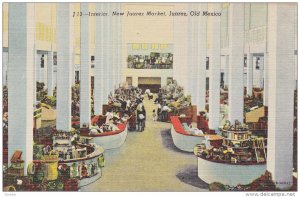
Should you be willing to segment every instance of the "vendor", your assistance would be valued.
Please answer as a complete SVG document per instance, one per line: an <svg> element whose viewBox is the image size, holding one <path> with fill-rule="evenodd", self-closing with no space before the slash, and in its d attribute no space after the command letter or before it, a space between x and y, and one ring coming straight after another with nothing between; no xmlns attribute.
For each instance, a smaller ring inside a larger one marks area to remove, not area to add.
<svg viewBox="0 0 300 197"><path fill-rule="evenodd" d="M151 93L150 89L146 89L145 92L146 95L149 95Z"/></svg>
<svg viewBox="0 0 300 197"><path fill-rule="evenodd" d="M109 123L109 122L114 116L114 115L111 109L108 109L107 113L106 114L106 122L104 123Z"/></svg>
<svg viewBox="0 0 300 197"><path fill-rule="evenodd" d="M89 136L90 135L94 135L99 133L103 133L103 129L102 131L99 126L95 123L93 123L93 124L90 128Z"/></svg>
<svg viewBox="0 0 300 197"><path fill-rule="evenodd" d="M171 110L166 104L165 102L162 108L162 121L165 121L163 122L167 121L169 111L170 113L171 111Z"/></svg>
<svg viewBox="0 0 300 197"><path fill-rule="evenodd" d="M103 124L100 128L100 130L102 130L103 132L116 131L120 129L114 124L114 121L112 117L108 122L108 123Z"/></svg>

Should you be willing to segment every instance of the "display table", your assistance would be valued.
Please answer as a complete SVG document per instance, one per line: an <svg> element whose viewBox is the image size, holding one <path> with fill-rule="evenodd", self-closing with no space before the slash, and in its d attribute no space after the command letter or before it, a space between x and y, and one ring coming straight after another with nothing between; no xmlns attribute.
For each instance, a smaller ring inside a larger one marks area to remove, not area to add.
<svg viewBox="0 0 300 197"><path fill-rule="evenodd" d="M209 184L215 182L219 182L225 185L236 186L239 184L245 185L250 183L265 173L266 169L266 163L252 163L248 165L244 164L225 163L208 160L204 159L205 158L198 157L198 177L205 182Z"/></svg>
<svg viewBox="0 0 300 197"><path fill-rule="evenodd" d="M223 143L212 147L205 145L199 144L195 146L194 153L198 159L198 177L202 180L209 184L215 182L219 182L225 185L236 186L239 184L245 185L250 183L266 172L266 139L252 136L246 125L236 121L233 126L229 121L226 122L221 131L222 131Z"/></svg>
<svg viewBox="0 0 300 197"><path fill-rule="evenodd" d="M118 147L122 146L126 139L127 135L127 123L123 123L116 126L120 129L117 131L110 131L92 135L89 134L89 129L84 128L80 129L80 135L83 136L93 137L94 143L104 148L105 150L110 149L118 148Z"/></svg>
<svg viewBox="0 0 300 197"><path fill-rule="evenodd" d="M177 148L183 151L189 152L193 152L194 148L197 144L200 144L206 140L206 137L213 137L214 135L205 134L201 135L195 135L191 134L185 130L184 129L180 120L178 116L171 116L170 118L172 125L171 132L172 138L174 143Z"/></svg>
<svg viewBox="0 0 300 197"><path fill-rule="evenodd" d="M57 163L60 165L64 164L72 168L77 169L81 166L83 165L88 166L92 165L96 167L95 172L91 175L87 177L83 177L78 180L80 182L78 183L79 187L81 187L87 185L101 178L102 174L102 170L100 166L103 164L100 163L100 157L103 157L104 149L101 147L96 147L94 148L89 145L80 144L80 146L88 148L91 152L87 155L86 156L81 158L71 159L60 161Z"/></svg>

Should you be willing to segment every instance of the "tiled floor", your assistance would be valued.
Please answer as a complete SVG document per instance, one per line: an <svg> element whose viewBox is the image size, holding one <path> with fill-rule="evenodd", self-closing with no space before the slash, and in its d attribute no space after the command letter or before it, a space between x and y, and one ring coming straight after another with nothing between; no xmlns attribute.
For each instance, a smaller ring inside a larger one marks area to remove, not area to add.
<svg viewBox="0 0 300 197"><path fill-rule="evenodd" d="M103 171L103 177L90 185L81 188L81 191L207 191L208 189L207 184L200 180L197 175L197 158L191 153L186 153L179 150L174 146L170 132L171 125L168 123L156 122L152 121L151 117L152 111L155 107L152 101L150 101L146 98L144 102L147 114L147 119L145 131L141 132L129 132L125 144L119 149L105 151L106 165Z"/></svg>

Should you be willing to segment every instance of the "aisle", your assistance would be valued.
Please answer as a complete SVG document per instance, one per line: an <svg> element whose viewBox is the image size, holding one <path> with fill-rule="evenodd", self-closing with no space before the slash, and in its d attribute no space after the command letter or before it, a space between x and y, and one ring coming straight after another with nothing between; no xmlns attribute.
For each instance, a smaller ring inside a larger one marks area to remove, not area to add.
<svg viewBox="0 0 300 197"><path fill-rule="evenodd" d="M129 132L125 143L121 148L113 150L105 151L106 165L103 169L103 177L97 181L80 189L82 191L207 191L207 185L197 177L197 158L191 153L185 153L178 150L173 144L170 133L170 123L153 122L151 118L152 111L155 107L152 101L150 101L146 98L144 102L147 114L146 127L144 132Z"/></svg>

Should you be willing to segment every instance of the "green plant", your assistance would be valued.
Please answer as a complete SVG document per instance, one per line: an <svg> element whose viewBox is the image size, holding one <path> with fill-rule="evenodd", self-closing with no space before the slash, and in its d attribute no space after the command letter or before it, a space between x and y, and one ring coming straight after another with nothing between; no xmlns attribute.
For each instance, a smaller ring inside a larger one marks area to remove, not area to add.
<svg viewBox="0 0 300 197"><path fill-rule="evenodd" d="M51 107L56 106L56 97L54 96L45 96L43 100L43 104L44 103L51 106Z"/></svg>

